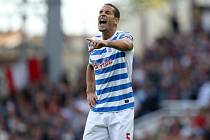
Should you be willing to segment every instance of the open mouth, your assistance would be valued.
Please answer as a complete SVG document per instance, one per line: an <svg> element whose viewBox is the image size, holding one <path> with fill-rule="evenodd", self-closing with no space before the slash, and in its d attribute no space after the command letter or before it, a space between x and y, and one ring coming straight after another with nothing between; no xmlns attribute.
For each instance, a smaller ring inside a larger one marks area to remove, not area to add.
<svg viewBox="0 0 210 140"><path fill-rule="evenodd" d="M101 25L102 24L106 24L108 22L104 20L99 20L99 24Z"/></svg>

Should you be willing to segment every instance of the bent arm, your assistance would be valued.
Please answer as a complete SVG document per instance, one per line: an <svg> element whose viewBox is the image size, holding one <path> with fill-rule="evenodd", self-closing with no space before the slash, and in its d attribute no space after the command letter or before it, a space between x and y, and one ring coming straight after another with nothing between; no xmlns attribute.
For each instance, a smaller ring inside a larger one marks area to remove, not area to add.
<svg viewBox="0 0 210 140"><path fill-rule="evenodd" d="M123 39L117 40L115 40L107 41L107 47L109 47L117 49L123 51L128 51L133 49L133 43L126 38Z"/></svg>
<svg viewBox="0 0 210 140"><path fill-rule="evenodd" d="M89 45L92 47L88 50L91 51L95 49L99 49L103 47L109 47L117 49L123 51L128 51L133 49L133 43L130 39L126 38L122 38L124 39L114 40L102 40L86 39L89 41Z"/></svg>

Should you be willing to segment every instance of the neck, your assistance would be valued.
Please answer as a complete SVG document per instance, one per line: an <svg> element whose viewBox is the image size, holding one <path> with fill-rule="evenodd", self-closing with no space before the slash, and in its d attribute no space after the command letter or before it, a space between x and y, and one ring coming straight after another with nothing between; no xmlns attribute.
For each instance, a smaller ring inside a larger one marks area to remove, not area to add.
<svg viewBox="0 0 210 140"><path fill-rule="evenodd" d="M115 29L111 30L102 32L102 36L104 40L106 40L113 36L115 34L116 30L117 29Z"/></svg>

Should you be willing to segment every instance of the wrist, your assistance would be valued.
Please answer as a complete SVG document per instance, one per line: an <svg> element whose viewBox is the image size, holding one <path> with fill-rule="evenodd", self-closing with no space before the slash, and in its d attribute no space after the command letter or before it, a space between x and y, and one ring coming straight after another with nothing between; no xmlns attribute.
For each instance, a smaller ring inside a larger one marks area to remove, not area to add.
<svg viewBox="0 0 210 140"><path fill-rule="evenodd" d="M111 42L112 41L107 40L106 42L106 46L110 46Z"/></svg>
<svg viewBox="0 0 210 140"><path fill-rule="evenodd" d="M93 91L86 91L87 96L88 95L96 93Z"/></svg>
<svg viewBox="0 0 210 140"><path fill-rule="evenodd" d="M86 94L91 94L95 93L94 89L87 89L86 92Z"/></svg>

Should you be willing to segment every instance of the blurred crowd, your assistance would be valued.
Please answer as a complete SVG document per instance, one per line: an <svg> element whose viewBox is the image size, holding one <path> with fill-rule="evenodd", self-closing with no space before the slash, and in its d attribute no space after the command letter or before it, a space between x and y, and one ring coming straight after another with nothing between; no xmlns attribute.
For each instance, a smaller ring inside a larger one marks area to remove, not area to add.
<svg viewBox="0 0 210 140"><path fill-rule="evenodd" d="M140 61L136 59L134 66L133 81L134 79L134 89L137 102L137 108L139 108L136 113L136 116L140 116L144 114L155 110L159 108L159 102L164 99L169 99L173 100L180 99L185 99L196 100L200 106L205 107L210 104L210 39L210 35L202 30L196 30L195 32L187 34L183 34L177 33L173 34L163 37L159 38L154 44L145 48L143 57Z"/></svg>
<svg viewBox="0 0 210 140"><path fill-rule="evenodd" d="M197 114L187 113L182 117L164 116L159 122L159 126L153 134L146 132L142 132L144 136L142 139L136 137L136 140L206 140L210 140L210 60L210 34L200 29L198 29L191 33L187 34L177 33L162 37L159 38L155 43L150 46L147 46L144 51L143 59L139 61L135 61L134 75L134 88L136 100L136 117L141 116L157 109L160 107L160 102L165 99L174 100L181 99L194 100L199 107Z"/></svg>
<svg viewBox="0 0 210 140"><path fill-rule="evenodd" d="M209 140L210 126L210 112L209 108L210 104L210 35L201 30L197 30L192 33L186 34L177 33L158 38L155 43L150 46L145 46L141 59L134 58L133 79L134 96L136 100L135 109L135 118L156 110L160 107L160 102L165 99L189 99L197 101L198 105L207 109L200 111L203 113L195 117L189 116L188 121L180 121L179 118L175 118L169 123L161 123L160 128L155 137L158 140L182 140L181 136L185 138L184 140ZM50 81L46 75L42 75L40 80L36 83L30 83L24 88L16 91L8 97L0 100L0 140L81 140L87 115L89 110L86 100L85 87L86 89L85 78L85 65L81 70L77 82L72 83L67 77L69 77L64 73L61 77L58 83L54 84Z"/></svg>
<svg viewBox="0 0 210 140"><path fill-rule="evenodd" d="M35 84L28 84L28 86L23 89L19 91L15 91L10 97L0 101L0 140L81 140L85 122L86 118L89 108L86 103L85 86L85 81L84 77L86 72L81 72L83 79L79 79L77 83L74 85L67 79L64 73L57 84L52 84L49 80L47 76L42 76L41 80Z"/></svg>
<svg viewBox="0 0 210 140"><path fill-rule="evenodd" d="M146 131L145 130L142 138L137 138L134 140L209 140L210 138L210 105L209 107L201 108L197 114L193 114L190 110L186 111L186 113L182 114L181 117L175 116L174 117L170 116L165 116L161 118L160 118L158 127L157 128L158 131L156 131L152 134Z"/></svg>

